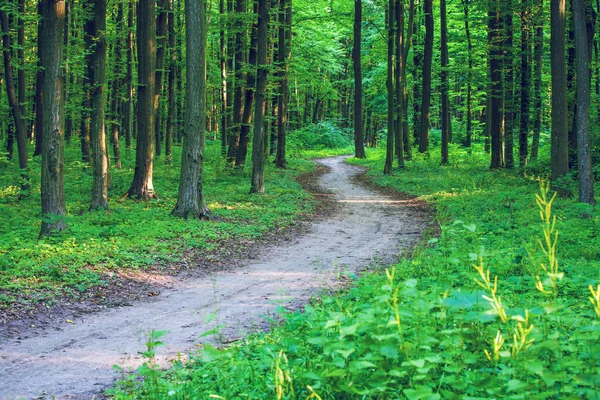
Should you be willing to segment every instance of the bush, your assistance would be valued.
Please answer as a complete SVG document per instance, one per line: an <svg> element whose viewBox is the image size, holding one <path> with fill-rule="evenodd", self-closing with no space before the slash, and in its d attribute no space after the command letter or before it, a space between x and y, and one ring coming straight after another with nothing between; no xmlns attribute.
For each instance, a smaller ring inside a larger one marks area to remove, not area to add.
<svg viewBox="0 0 600 400"><path fill-rule="evenodd" d="M353 133L349 130L345 130L340 128L330 121L324 121L317 124L312 124L298 130L291 132L288 137L288 149L291 155L297 154L307 149L316 150L343 148L350 146L353 140Z"/></svg>

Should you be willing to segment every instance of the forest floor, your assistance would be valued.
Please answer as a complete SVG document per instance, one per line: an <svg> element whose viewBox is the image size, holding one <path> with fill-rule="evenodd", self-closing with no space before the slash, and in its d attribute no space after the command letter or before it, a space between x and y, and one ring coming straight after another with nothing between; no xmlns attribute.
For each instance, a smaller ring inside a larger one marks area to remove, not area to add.
<svg viewBox="0 0 600 400"><path fill-rule="evenodd" d="M143 292L154 294L138 300L130 299L116 307L90 313L60 314L39 321L29 320L20 326L13 324L12 331L0 331L0 399L28 398L85 399L102 396L103 390L112 384L120 374L112 367L116 365L125 370L134 369L146 360L138 353L144 351L151 331L166 329L170 332L161 339L166 345L157 349L157 362L164 365L209 341L202 334L218 327L218 345L230 343L250 333L267 328L270 320L276 319L276 307L281 304L289 310L300 307L324 290L334 290L344 285L350 276L375 265L390 264L417 243L423 230L431 219L431 211L423 202L391 192L378 190L365 183L361 168L344 163L344 156L317 161L327 170L322 175L314 174L303 179L304 186L323 201L318 217L306 222L272 243L253 248L240 259L227 263L209 273L194 273L193 269L174 276L160 274L144 277Z"/></svg>

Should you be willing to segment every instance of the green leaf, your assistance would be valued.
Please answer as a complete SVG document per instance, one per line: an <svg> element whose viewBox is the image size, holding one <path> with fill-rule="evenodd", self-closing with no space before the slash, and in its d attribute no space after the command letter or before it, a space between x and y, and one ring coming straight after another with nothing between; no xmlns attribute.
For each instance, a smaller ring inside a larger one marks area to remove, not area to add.
<svg viewBox="0 0 600 400"><path fill-rule="evenodd" d="M361 369L374 368L378 367L373 363L368 361L355 361L350 364L351 368L356 369Z"/></svg>

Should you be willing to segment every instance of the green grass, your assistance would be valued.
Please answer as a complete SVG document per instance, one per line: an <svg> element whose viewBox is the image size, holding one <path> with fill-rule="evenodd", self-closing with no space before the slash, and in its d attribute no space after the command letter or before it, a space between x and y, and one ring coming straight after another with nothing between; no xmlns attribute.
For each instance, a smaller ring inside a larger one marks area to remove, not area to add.
<svg viewBox="0 0 600 400"><path fill-rule="evenodd" d="M255 335L231 347L218 350L208 346L185 363L176 362L170 370L160 371L152 365L152 354L147 352L148 362L135 374L127 375L112 392L116 398L210 398L344 399L581 398L600 398L600 248L599 243L600 213L568 199L555 199L551 216L556 216L558 273L548 273L542 268L553 260L538 245L545 228L554 246L552 224L543 224L535 200L540 184L536 176L519 177L516 172L487 170L488 156L451 149L452 166L440 167L438 156L419 156L391 177L382 175L384 151L369 149L369 159L351 161L368 167L373 182L418 196L436 205L440 237L426 237L414 254L386 271L363 275L352 288L339 295L324 297L301 312L283 313L285 322L268 334ZM542 173L546 170L543 162L534 168ZM150 338L149 347L154 350L155 339ZM535 288L542 284L546 294ZM582 210L590 216L583 219Z"/></svg>
<svg viewBox="0 0 600 400"><path fill-rule="evenodd" d="M186 221L170 215L176 202L179 181L180 147L175 148L172 162L168 162L163 158L156 159L154 181L159 200L144 202L119 199L127 190L131 182L135 158L135 151L123 151L123 169L112 169L112 188L109 194L109 211L88 212L92 181L92 171L88 164L79 161L79 148L74 142L66 151L65 189L69 230L38 242L41 214L39 183L40 158L32 160L32 196L26 200L18 201L18 172L14 162L0 161L0 284L0 307L9 306L15 302L32 302L50 299L65 293L76 295L104 282L107 274L120 269L136 269L151 266L162 266L181 260L187 250L218 251L225 239L241 242L262 237L265 232L286 226L313 210L314 204L295 179L299 174L313 170L313 163L301 160L290 160L288 171L277 170L269 164L266 170L266 195L249 195L250 183L249 169L233 173L220 157L218 146L208 145L204 189L209 208L224 222Z"/></svg>

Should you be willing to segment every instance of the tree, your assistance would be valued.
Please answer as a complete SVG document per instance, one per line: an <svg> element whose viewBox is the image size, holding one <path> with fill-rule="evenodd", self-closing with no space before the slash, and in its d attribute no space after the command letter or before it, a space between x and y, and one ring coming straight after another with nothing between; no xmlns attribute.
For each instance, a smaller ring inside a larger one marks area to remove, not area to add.
<svg viewBox="0 0 600 400"><path fill-rule="evenodd" d="M63 35L65 12L65 0L42 0L39 4L40 14L44 21L42 25L40 47L42 63L44 74L42 89L43 118L42 129L42 160L41 183L42 219L40 237L66 229L64 218L66 214L66 207L64 193L64 104L62 100L63 92L63 72L61 67L63 56Z"/></svg>
<svg viewBox="0 0 600 400"><path fill-rule="evenodd" d="M473 47L469 25L469 0L463 0L465 33L467 42L467 57L468 61L467 82L466 116L466 132L465 147L470 148L472 144L472 114L473 110L472 93L472 83L473 57L472 55L473 51Z"/></svg>
<svg viewBox="0 0 600 400"><path fill-rule="evenodd" d="M490 46L489 65L491 85L489 108L489 129L491 140L491 169L501 168L503 164L502 144L503 138L502 120L503 98L502 63L503 52L502 45L502 28L500 6L498 0L489 0L489 17L488 24Z"/></svg>
<svg viewBox="0 0 600 400"><path fill-rule="evenodd" d="M393 168L394 140L394 125L395 120L394 115L395 108L394 103L395 92L394 91L394 30L395 0L389 0L388 7L386 11L387 31L387 48L388 52L387 67L387 134L386 157L384 168L384 174L391 175Z"/></svg>
<svg viewBox="0 0 600 400"><path fill-rule="evenodd" d="M254 129L252 160L253 164L251 186L250 193L264 193L264 161L265 157L264 148L264 144L265 136L263 132L266 103L265 89L266 89L268 69L267 60L269 12L270 4L270 0L258 0L257 49L257 70L256 91L255 106Z"/></svg>
<svg viewBox="0 0 600 400"><path fill-rule="evenodd" d="M504 99L503 103L504 119L504 164L506 168L510 169L514 168L514 140L515 110L514 69L513 65L514 61L513 46L513 20L512 15L513 11L512 0L504 0L502 4L504 7L503 13L504 31L503 49L504 55L503 60L504 80L503 85Z"/></svg>
<svg viewBox="0 0 600 400"><path fill-rule="evenodd" d="M172 3L173 0L169 0L168 27L169 48L170 52L168 79L168 112L165 139L165 154L168 160L172 155L172 143L177 110L175 90L176 80L175 76L177 64L177 53L176 42L175 21Z"/></svg>
<svg viewBox="0 0 600 400"><path fill-rule="evenodd" d="M276 166L280 168L285 168L287 163L286 158L286 142L288 119L289 87L289 77L288 75L292 41L292 0L279 0L280 4L280 20L278 49L279 73L279 87L277 125L277 149L275 161Z"/></svg>
<svg viewBox="0 0 600 400"><path fill-rule="evenodd" d="M152 182L154 154L154 114L156 58L156 17L154 0L140 0L137 9L137 46L139 63L138 68L138 97L136 163L133 181L126 195L131 198L142 199L157 198Z"/></svg>
<svg viewBox="0 0 600 400"><path fill-rule="evenodd" d="M442 165L448 165L448 151L450 131L450 110L448 89L448 66L449 62L448 47L448 40L446 6L446 0L440 0L441 39L441 109L442 131L441 161Z"/></svg>
<svg viewBox="0 0 600 400"><path fill-rule="evenodd" d="M204 169L204 156L206 121L206 44L207 36L206 5L204 0L185 0L186 46L186 89L184 123L184 137L178 201L172 213L177 216L185 218L205 218L209 217L209 210L204 199L202 182Z"/></svg>
<svg viewBox="0 0 600 400"><path fill-rule="evenodd" d="M133 126L134 121L133 118L134 103L133 96L133 60L134 42L133 31L134 9L134 0L129 0L128 8L127 29L128 27L127 44L127 56L126 79L126 102L124 119L124 123L126 144L126 148L129 149L132 147L132 141L134 129Z"/></svg>
<svg viewBox="0 0 600 400"><path fill-rule="evenodd" d="M404 109L404 92L403 71L405 67L404 48L404 9L402 0L395 0L394 8L395 30L394 34L395 38L394 48L395 52L394 82L395 92L395 97L394 104L395 108L394 115L394 137L396 156L398 168L404 168L404 127L403 123Z"/></svg>
<svg viewBox="0 0 600 400"><path fill-rule="evenodd" d="M533 134L531 148L531 159L537 159L539 148L540 135L542 127L542 79L543 57L544 19L543 0L535 0L534 17L531 18L535 23L534 50L534 75L533 110L534 114L533 119Z"/></svg>
<svg viewBox="0 0 600 400"><path fill-rule="evenodd" d="M362 23L362 0L354 0L355 7L354 24L354 44L352 53L354 72L354 83L355 87L354 96L354 128L355 158L365 158L363 123L363 91L362 76L361 53L361 43L362 37L361 33Z"/></svg>
<svg viewBox="0 0 600 400"><path fill-rule="evenodd" d="M551 97L552 109L551 150L551 177L554 182L568 172L569 165L568 142L568 120L567 109L568 105L567 100L567 85L565 55L565 24L566 0L550 0L550 10L551 36L550 40L551 60L551 71L552 93Z"/></svg>
<svg viewBox="0 0 600 400"><path fill-rule="evenodd" d="M579 202L595 205L594 188L594 181L592 167L590 140L590 73L589 62L588 33L586 25L581 23L574 24L576 58L577 92L577 115L576 113L578 167L579 185ZM572 0L572 8L574 21L585 21L585 4L584 0Z"/></svg>
<svg viewBox="0 0 600 400"><path fill-rule="evenodd" d="M158 0L158 4L159 8L157 24L156 49L155 87L154 100L154 118L156 143L155 145L156 155L160 156L162 152L161 116L160 107L160 98L162 87L162 76L165 62L165 56L167 32L167 15L169 12L169 0Z"/></svg>
<svg viewBox="0 0 600 400"><path fill-rule="evenodd" d="M433 38L434 34L433 15L432 0L424 0L425 25L426 29L424 43L423 68L423 77L422 94L420 112L420 117L419 152L423 153L427 151L429 143L430 104L431 100L431 72L433 53Z"/></svg>
<svg viewBox="0 0 600 400"><path fill-rule="evenodd" d="M525 2L521 4L521 72L520 81L521 85L520 92L520 107L519 142L519 165L522 170L526 166L528 155L528 146L529 124L530 115L529 102L530 71L529 62L530 13L529 6L529 2Z"/></svg>
<svg viewBox="0 0 600 400"><path fill-rule="evenodd" d="M90 53L88 69L90 78L89 87L90 91L91 123L90 133L92 145L93 188L90 209L108 209L108 162L107 157L104 96L105 92L106 60L106 0L95 0L87 3L87 8L93 8L90 12L91 16L85 24L86 35L90 38L89 42L93 42L93 48L87 49Z"/></svg>
<svg viewBox="0 0 600 400"><path fill-rule="evenodd" d="M0 20L2 31L3 54L4 66L5 85L9 103L12 112L14 125L16 130L17 145L21 182L21 189L20 198L29 196L30 183L29 179L28 162L27 135L24 123L23 108L18 98L12 72L12 58L11 53L12 49L7 12L4 10L0 9Z"/></svg>

